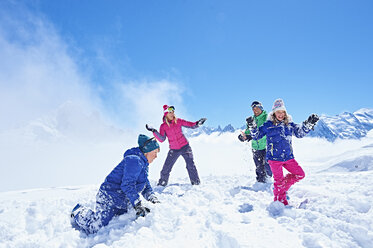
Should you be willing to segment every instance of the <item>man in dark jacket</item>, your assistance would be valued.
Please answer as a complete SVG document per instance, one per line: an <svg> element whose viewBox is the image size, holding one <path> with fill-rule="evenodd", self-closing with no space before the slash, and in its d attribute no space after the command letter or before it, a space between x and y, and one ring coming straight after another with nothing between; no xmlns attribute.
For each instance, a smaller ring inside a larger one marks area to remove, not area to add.
<svg viewBox="0 0 373 248"><path fill-rule="evenodd" d="M110 173L102 184L96 196L96 211L89 209L77 204L72 211L71 218L73 226L83 231L88 234L96 233L102 226L106 226L113 217L127 213L128 208L132 206L135 210L137 216L145 216L150 210L141 204L139 192L145 199L153 203L159 203L153 191L148 179L148 166L156 157L160 149L158 143L154 138L150 138L145 135L140 134L138 138L139 147L132 148L126 151L123 159Z"/></svg>

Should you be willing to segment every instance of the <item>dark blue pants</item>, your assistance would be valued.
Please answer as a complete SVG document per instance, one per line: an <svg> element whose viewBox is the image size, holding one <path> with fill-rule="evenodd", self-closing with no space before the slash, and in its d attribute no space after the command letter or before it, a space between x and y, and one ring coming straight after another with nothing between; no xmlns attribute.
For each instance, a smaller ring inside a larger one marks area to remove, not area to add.
<svg viewBox="0 0 373 248"><path fill-rule="evenodd" d="M254 150L253 148L252 153L253 151L253 156L254 162L256 166L256 180L259 182L265 182L266 180L266 176L272 176L272 172L270 167L266 159L266 150Z"/></svg>
<svg viewBox="0 0 373 248"><path fill-rule="evenodd" d="M127 213L127 209L118 208L111 203L107 198L103 197L103 194L99 191L96 197L96 207L95 211L92 210L85 207L81 207L82 209L74 216L74 220L77 228L83 231L87 234L93 234L97 232L100 228L107 225L114 216L118 216Z"/></svg>
<svg viewBox="0 0 373 248"><path fill-rule="evenodd" d="M192 150L189 144L188 144L179 149L170 149L160 174L160 178L158 184L159 185L166 186L168 183L169 177L173 166L181 154L186 162L186 167L188 172L191 183L191 184L196 185L200 184L200 180L198 174L194 161Z"/></svg>

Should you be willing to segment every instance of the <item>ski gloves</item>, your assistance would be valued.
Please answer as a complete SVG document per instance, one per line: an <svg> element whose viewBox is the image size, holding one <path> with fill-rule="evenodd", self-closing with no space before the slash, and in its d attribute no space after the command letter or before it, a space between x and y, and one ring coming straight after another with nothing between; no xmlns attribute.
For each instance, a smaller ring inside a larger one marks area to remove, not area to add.
<svg viewBox="0 0 373 248"><path fill-rule="evenodd" d="M198 127L203 125L204 123L207 119L208 118L202 118L196 122L196 124Z"/></svg>
<svg viewBox="0 0 373 248"><path fill-rule="evenodd" d="M254 118L251 116L246 119L247 124L247 128L252 129L256 128L256 124ZM252 141L252 139L251 135L247 135L245 136L242 134L241 133L238 137L238 138L241 142L248 141L248 143L251 139Z"/></svg>
<svg viewBox="0 0 373 248"><path fill-rule="evenodd" d="M147 124L146 123L146 129L149 131L154 132L158 131L156 129L152 127Z"/></svg>
<svg viewBox="0 0 373 248"><path fill-rule="evenodd" d="M146 217L144 216L150 212L150 209L141 205L141 201L139 201L134 207L134 208L136 212L136 217Z"/></svg>
<svg viewBox="0 0 373 248"><path fill-rule="evenodd" d="M248 141L252 140L252 137L250 135L246 135L246 139L244 135L240 134L238 137L238 138L241 142Z"/></svg>
<svg viewBox="0 0 373 248"><path fill-rule="evenodd" d="M160 202L157 197L153 194L152 194L148 196L147 200L154 204L159 203L160 203Z"/></svg>
<svg viewBox="0 0 373 248"><path fill-rule="evenodd" d="M319 119L319 116L316 114L311 114L306 121L303 122L303 125L310 130L314 130L314 127Z"/></svg>
<svg viewBox="0 0 373 248"><path fill-rule="evenodd" d="M246 119L247 125L247 126L249 129L253 129L257 127L257 126L253 117L251 116Z"/></svg>
<svg viewBox="0 0 373 248"><path fill-rule="evenodd" d="M150 212L150 209L144 206L143 207L140 200L134 207L134 208L136 212L136 216L139 217L143 217ZM147 198L147 200L154 204L159 203L161 203L160 202L157 197L154 194L150 194Z"/></svg>

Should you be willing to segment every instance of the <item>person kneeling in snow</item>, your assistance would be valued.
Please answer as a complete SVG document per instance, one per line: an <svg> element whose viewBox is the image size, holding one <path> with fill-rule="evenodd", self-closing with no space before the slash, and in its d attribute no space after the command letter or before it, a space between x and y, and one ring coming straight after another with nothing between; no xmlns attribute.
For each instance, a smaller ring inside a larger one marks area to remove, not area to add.
<svg viewBox="0 0 373 248"><path fill-rule="evenodd" d="M247 120L248 127L250 128L252 138L256 140L260 139L266 135L267 139L267 149L266 156L274 177L274 201L279 201L286 205L288 205L286 193L292 185L305 177L305 173L294 158L292 144L292 135L301 138L311 131L319 119L319 117L315 114L310 115L308 119L301 125L294 124L291 119L291 116L287 114L283 99L277 99L274 103L272 111L268 116L268 121L258 128L256 126L254 119L249 117ZM283 171L283 167L290 172L284 178Z"/></svg>
<svg viewBox="0 0 373 248"><path fill-rule="evenodd" d="M96 197L96 211L86 208L79 204L76 205L72 211L71 216L72 225L78 229L83 231L88 234L96 233L101 227L106 226L113 217L127 213L129 207L133 207L136 212L136 216L144 216L151 211L142 205L138 194L141 193L145 199L153 203L160 203L154 194L148 179L148 166L157 158L157 154L160 150L159 144L154 138L150 138L145 135L140 134L138 138L139 147L131 148L125 152L123 160L114 168L101 185Z"/></svg>

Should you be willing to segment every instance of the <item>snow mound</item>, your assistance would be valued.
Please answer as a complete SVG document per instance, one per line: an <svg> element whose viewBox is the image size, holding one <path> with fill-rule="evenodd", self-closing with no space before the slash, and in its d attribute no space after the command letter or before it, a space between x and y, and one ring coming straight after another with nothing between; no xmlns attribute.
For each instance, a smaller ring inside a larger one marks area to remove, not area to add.
<svg viewBox="0 0 373 248"><path fill-rule="evenodd" d="M273 196L271 190L256 190L254 176L217 176L201 177L202 184L198 186L191 186L186 178L180 179L166 187L154 187L155 193L162 203L152 204L143 200L144 204L152 210L146 217L136 219L133 209L127 214L116 217L96 234L87 236L71 227L69 213L77 202L90 208L94 207L98 185L75 187L52 188L0 193L0 247L22 248L27 247L91 247L95 248L118 247L159 247L163 248L186 247L215 247L224 248L247 247L272 247L275 239L277 247L349 247L353 248L370 247L373 241L372 227L373 223L372 193L373 187L370 183L373 171L365 173L325 173L311 174L289 191L291 208L278 202L272 202ZM309 199L304 209L296 207L305 199ZM358 186L360 182L365 182L363 187ZM154 186L156 181L151 181ZM349 174L349 180L345 180Z"/></svg>
<svg viewBox="0 0 373 248"><path fill-rule="evenodd" d="M373 144L367 144L369 145L362 146L362 148L373 148Z"/></svg>
<svg viewBox="0 0 373 248"><path fill-rule="evenodd" d="M251 212L253 209L253 205L246 203L239 206L239 211L240 213L244 213Z"/></svg>
<svg viewBox="0 0 373 248"><path fill-rule="evenodd" d="M268 207L267 206L267 210L270 216L275 217L277 217L283 215L285 208L284 204L278 201L277 201L270 203Z"/></svg>
<svg viewBox="0 0 373 248"><path fill-rule="evenodd" d="M338 163L332 166L328 169L325 171L334 172L351 172L364 171L368 171L373 170L373 156L366 155L359 157L355 158L346 160Z"/></svg>

